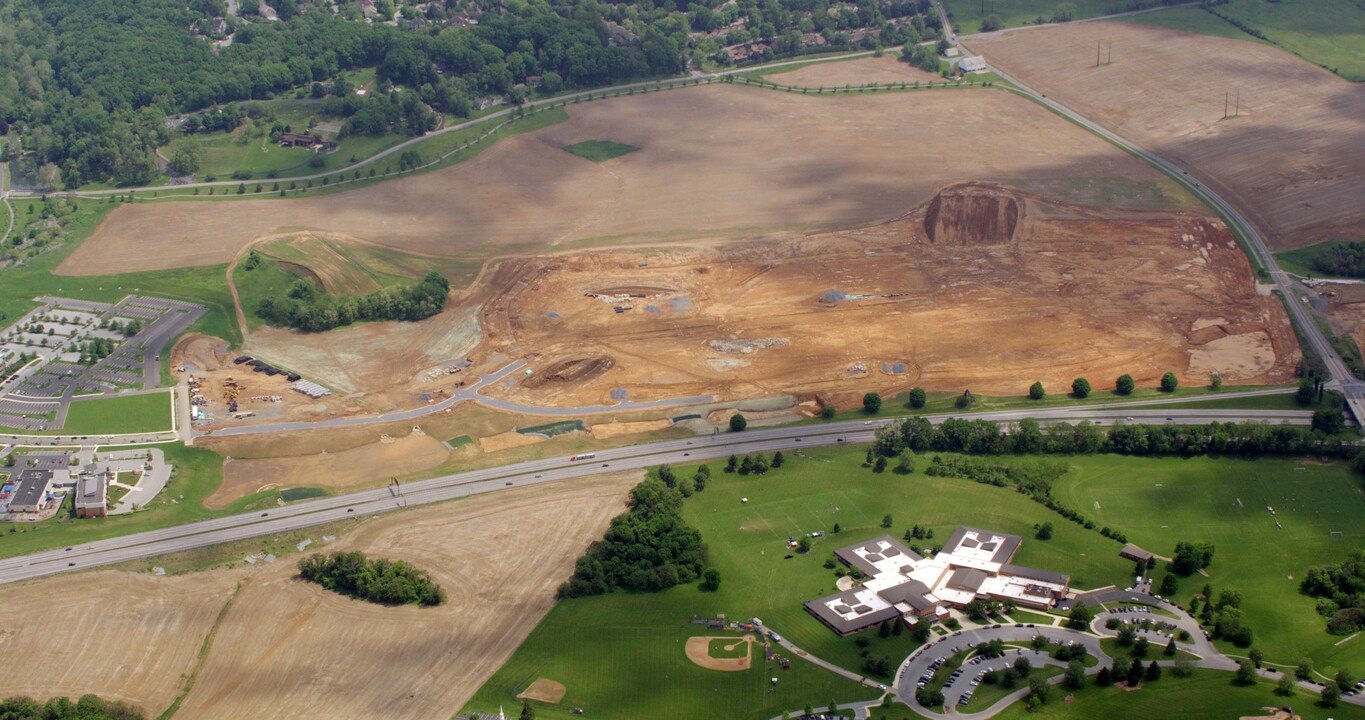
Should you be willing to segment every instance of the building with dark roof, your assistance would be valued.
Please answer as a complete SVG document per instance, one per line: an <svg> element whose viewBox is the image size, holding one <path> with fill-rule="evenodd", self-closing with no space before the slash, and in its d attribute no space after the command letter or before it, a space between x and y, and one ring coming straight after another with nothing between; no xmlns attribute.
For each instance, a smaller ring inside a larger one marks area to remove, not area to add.
<svg viewBox="0 0 1365 720"><path fill-rule="evenodd" d="M1155 557L1154 554L1139 547L1131 543L1126 543L1120 552L1120 556L1127 559L1139 562L1148 563Z"/></svg>
<svg viewBox="0 0 1365 720"><path fill-rule="evenodd" d="M53 470L25 468L14 472L11 481L17 485L10 507L10 512L38 512L45 502L47 494L53 478Z"/></svg>
<svg viewBox="0 0 1365 720"><path fill-rule="evenodd" d="M964 526L956 529L938 554L925 558L887 534L836 550L835 556L866 578L858 585L831 596L805 603L807 611L840 635L850 635L894 617L911 623L925 617L945 617L950 607L961 608L977 599L992 599L1047 610L1070 593L1068 575L1010 564L1022 543L1022 537Z"/></svg>

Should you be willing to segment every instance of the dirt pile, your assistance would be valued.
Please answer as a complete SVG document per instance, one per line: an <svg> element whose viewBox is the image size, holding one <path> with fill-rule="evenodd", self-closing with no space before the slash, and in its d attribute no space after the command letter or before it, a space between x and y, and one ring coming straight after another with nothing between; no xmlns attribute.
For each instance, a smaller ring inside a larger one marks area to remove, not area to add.
<svg viewBox="0 0 1365 720"><path fill-rule="evenodd" d="M589 380L610 370L615 363L610 355L597 355L595 356L572 358L556 362L541 371L530 376L522 383L526 387L534 389L550 384L576 383Z"/></svg>
<svg viewBox="0 0 1365 720"><path fill-rule="evenodd" d="M964 245L995 245L1013 242L1021 217L1021 201L1002 187L977 183L970 183L951 186L940 191L929 202L924 214L923 227L930 241L939 244Z"/></svg>

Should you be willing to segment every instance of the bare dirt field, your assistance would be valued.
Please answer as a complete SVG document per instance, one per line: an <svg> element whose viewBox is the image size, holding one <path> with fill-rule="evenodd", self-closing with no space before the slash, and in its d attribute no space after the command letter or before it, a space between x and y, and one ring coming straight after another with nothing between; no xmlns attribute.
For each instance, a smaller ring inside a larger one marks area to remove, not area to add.
<svg viewBox="0 0 1365 720"><path fill-rule="evenodd" d="M516 696L520 698L524 698L552 704L557 704L562 700L567 690L565 686L559 682L542 678L538 678L524 691Z"/></svg>
<svg viewBox="0 0 1365 720"><path fill-rule="evenodd" d="M669 428L673 424L668 420L662 419L660 420L629 422L615 422L592 425L589 430L594 438L601 439L654 431Z"/></svg>
<svg viewBox="0 0 1365 720"><path fill-rule="evenodd" d="M0 614L0 647L6 660L2 685L4 696L27 695L42 699L54 696L77 697L89 693L139 706L150 718L169 706L180 691L183 677L193 670L201 645L233 588L236 576L226 571L211 571L183 577L161 577L123 572L86 573L0 587L0 605L15 611Z"/></svg>
<svg viewBox="0 0 1365 720"><path fill-rule="evenodd" d="M256 238L292 231L317 230L354 236L383 245L439 257L478 248L493 254L596 239L622 243L705 237L734 238L781 231L833 228L894 216L928 198L939 184L951 181L1025 176L1158 178L1156 173L1041 108L998 90L932 91L831 98L716 85L569 106L570 121L502 141L471 161L440 171L332 195L285 201L180 202L121 206L58 268L61 274L101 274L223 263ZM639 146L638 151L601 165L560 150L562 146L593 138ZM935 138L969 138L971 142L939 142ZM924 140L907 143L907 133Z"/></svg>
<svg viewBox="0 0 1365 720"><path fill-rule="evenodd" d="M779 84L801 87L813 88L842 86L846 84L863 85L874 83L886 84L943 82L942 78L937 75L923 71L888 55L879 58L869 57L846 61L815 63L795 70L764 75L768 79Z"/></svg>
<svg viewBox="0 0 1365 720"><path fill-rule="evenodd" d="M970 45L992 64L1143 147L1191 168L1266 230L1275 249L1297 248L1327 239L1357 239L1365 235L1365 122L1365 86L1354 84L1270 46L1134 24L1094 22L1065 24L971 40ZM1094 68L1094 50L1098 40L1113 44L1113 63ZM1230 104L1228 114L1235 115L1237 93L1240 97L1240 116L1224 119L1225 97Z"/></svg>
<svg viewBox="0 0 1365 720"><path fill-rule="evenodd" d="M363 525L327 549L360 549L371 555L406 560L428 571L448 593L449 602L437 608L385 607L343 597L296 579L292 563L278 563L256 570L220 624L211 652L177 718L447 718L507 659L553 603L554 588L569 575L576 556L604 531L610 518L624 510L626 489L639 480L640 473L621 474L480 496L452 504L409 511Z"/></svg>
<svg viewBox="0 0 1365 720"><path fill-rule="evenodd" d="M1299 354L1281 307L1255 293L1247 261L1224 226L1203 213L1099 209L1062 203L994 184L955 185L896 221L796 239L636 253L622 251L528 258L503 264L495 284L505 290L486 305L482 319L490 347L508 355L527 354L537 376L593 358L595 371L535 387L499 386L486 392L523 401L565 405L608 402L612 388L628 387L634 400L711 393L724 397L754 397L815 392L825 399L855 388L894 390L917 384L934 389L1020 394L1034 378L1058 389L1080 374L1102 384L1126 372L1147 383L1171 369L1185 382L1204 383L1215 369L1229 382L1281 382L1289 377Z"/></svg>
<svg viewBox="0 0 1365 720"><path fill-rule="evenodd" d="M403 476L436 467L447 460L451 453L438 439L419 433L414 433L405 437L391 438L341 452L274 458L246 459L231 459L224 463L222 485L203 502L207 508L220 509L239 499L272 485L282 488L305 486L315 486L344 491L387 482L390 477Z"/></svg>

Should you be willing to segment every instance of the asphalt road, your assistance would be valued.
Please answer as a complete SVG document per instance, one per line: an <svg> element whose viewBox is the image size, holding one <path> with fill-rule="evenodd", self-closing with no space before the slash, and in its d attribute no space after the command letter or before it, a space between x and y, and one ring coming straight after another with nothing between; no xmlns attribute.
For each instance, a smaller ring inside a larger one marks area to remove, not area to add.
<svg viewBox="0 0 1365 720"><path fill-rule="evenodd" d="M871 441L877 428L894 420L886 419L750 430L744 432L666 441L599 451L592 459L574 461L562 456L443 476L405 484L399 493L383 488L298 503L262 512L236 515L136 534L0 560L0 584L122 562L304 528L335 521L509 488L571 479L609 471L709 460L735 454L795 449ZM1044 423L1094 421L1106 425L1124 417L1192 423L1245 420L1308 424L1309 413L1298 411L1187 410L1148 410L1071 407L973 414L974 418L1006 422L1032 416ZM926 416L931 422L940 423L951 415Z"/></svg>

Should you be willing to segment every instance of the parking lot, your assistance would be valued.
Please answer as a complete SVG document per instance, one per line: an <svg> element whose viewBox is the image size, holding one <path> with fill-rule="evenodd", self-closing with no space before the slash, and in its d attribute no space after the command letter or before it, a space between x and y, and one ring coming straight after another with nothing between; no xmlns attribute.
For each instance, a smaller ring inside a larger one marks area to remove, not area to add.
<svg viewBox="0 0 1365 720"><path fill-rule="evenodd" d="M114 304L47 297L38 299L43 304L0 334L0 347L16 354L33 353L40 359L10 376L0 380L0 426L30 431L50 431L62 428L71 399L76 397L156 388L160 382L161 357L172 341L206 312L202 306L181 301L135 296L129 296ZM114 340L117 344L111 353L88 366L79 363L81 344L93 339ZM131 337L117 330L136 322L141 326Z"/></svg>

